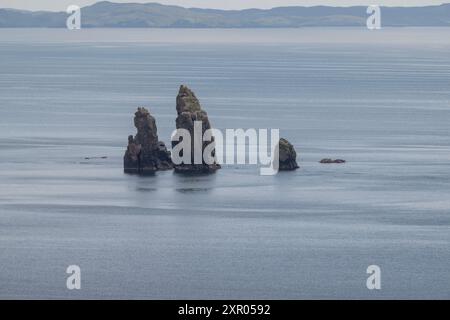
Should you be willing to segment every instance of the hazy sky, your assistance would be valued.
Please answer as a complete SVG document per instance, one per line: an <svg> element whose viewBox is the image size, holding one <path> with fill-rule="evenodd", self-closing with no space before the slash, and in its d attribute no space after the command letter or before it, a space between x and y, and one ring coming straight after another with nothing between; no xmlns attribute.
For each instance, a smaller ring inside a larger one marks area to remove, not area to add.
<svg viewBox="0 0 450 320"><path fill-rule="evenodd" d="M440 4L450 2L450 0L370 0L366 1L362 0L158 0L112 0L112 2L157 2L167 4L171 4L180 5L186 7L214 8L227 9L258 8L269 8L279 6L299 5L303 6L322 5L348 6L351 5L368 5L373 4L393 6L401 6L403 5L416 6ZM81 6L92 4L99 0L0 0L0 8L16 8L34 10L42 10L65 11L68 5L75 4Z"/></svg>

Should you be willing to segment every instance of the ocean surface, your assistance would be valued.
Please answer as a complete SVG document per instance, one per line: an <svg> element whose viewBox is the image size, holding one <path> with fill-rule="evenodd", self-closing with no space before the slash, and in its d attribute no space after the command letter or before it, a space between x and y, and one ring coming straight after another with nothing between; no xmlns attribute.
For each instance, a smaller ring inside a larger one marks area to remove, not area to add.
<svg viewBox="0 0 450 320"><path fill-rule="evenodd" d="M356 28L312 29L291 30L100 30L0 29L0 298L74 298L233 299L450 298L450 28L405 28L370 31ZM195 91L215 128L277 128L296 148L301 169L272 176L260 176L258 166L230 165L210 176L181 176L168 171L147 177L124 175L122 163L128 135L134 134L133 113L138 106L146 106L157 119L159 138L168 144L176 119L175 100L180 84L185 84ZM81 269L81 290L66 289L66 267L77 264ZM381 267L382 290L369 291L366 286L368 265ZM321 158L346 158L345 165L319 165Z"/></svg>

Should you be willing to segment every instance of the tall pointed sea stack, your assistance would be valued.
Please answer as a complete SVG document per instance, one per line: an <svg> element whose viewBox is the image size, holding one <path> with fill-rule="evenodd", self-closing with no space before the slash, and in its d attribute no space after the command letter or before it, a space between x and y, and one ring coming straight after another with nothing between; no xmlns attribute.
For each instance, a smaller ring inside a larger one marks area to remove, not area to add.
<svg viewBox="0 0 450 320"><path fill-rule="evenodd" d="M211 125L209 121L207 113L202 109L199 101L193 92L187 86L181 85L176 101L176 108L177 112L176 127L178 129L185 129L190 133L191 139L191 159L190 163L175 164L175 171L181 173L212 173L221 168L220 166L215 160L215 149L211 154L214 158L213 164L206 164L202 156L201 162L201 163L196 164L194 160L195 149L194 148L194 141L196 138L194 135L194 126L196 121L201 121L201 133L202 137L206 130L211 129ZM201 150L202 155L206 147L213 143L214 143L214 136L211 141L202 141ZM178 145L179 141L172 141L172 146L173 148Z"/></svg>
<svg viewBox="0 0 450 320"><path fill-rule="evenodd" d="M158 141L157 129L155 119L150 114L148 110L144 108L138 108L137 112L135 113L134 124L137 129L137 134L135 137L131 136L128 137L128 146L124 158L124 171L127 173L148 174L160 170L169 170L173 168L170 153L165 146L164 142Z"/></svg>

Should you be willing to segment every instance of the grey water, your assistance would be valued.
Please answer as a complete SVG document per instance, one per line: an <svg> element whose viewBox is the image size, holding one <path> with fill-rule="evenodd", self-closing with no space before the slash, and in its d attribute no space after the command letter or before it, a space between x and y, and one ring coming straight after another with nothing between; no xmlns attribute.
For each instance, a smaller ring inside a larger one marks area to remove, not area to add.
<svg viewBox="0 0 450 320"><path fill-rule="evenodd" d="M311 299L450 298L450 28L404 28L375 31L349 28L292 30L94 30L0 29L0 299L64 298L179 299ZM298 153L299 171L260 177L258 166L230 165L210 176L180 176L168 171L144 178L122 174L122 159L129 134L134 134L133 113L138 106L146 106L157 119L159 138L169 144L176 116L175 99L180 83L194 89L215 128L280 128L281 135L293 143ZM66 267L77 264L81 269L81 290L66 289ZM369 291L366 286L368 265L381 267L382 290ZM324 157L347 159L345 165L322 165L317 162Z"/></svg>

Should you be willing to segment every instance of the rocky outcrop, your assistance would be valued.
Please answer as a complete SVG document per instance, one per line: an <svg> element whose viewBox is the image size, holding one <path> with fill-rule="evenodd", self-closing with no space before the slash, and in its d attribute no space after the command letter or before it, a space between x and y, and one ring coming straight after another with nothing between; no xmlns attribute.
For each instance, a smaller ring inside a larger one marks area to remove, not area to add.
<svg viewBox="0 0 450 320"><path fill-rule="evenodd" d="M148 110L144 108L138 108L137 112L135 113L134 124L137 129L137 133L135 137L131 136L128 137L128 146L124 158L124 171L128 173L145 174L152 173L159 170L169 170L173 168L170 153L167 149L164 143L158 140L157 130L155 118L151 116Z"/></svg>
<svg viewBox="0 0 450 320"><path fill-rule="evenodd" d="M279 170L282 171L292 171L298 169L299 167L296 161L297 155L297 154L292 144L287 140L283 138L281 138L279 142Z"/></svg>
<svg viewBox="0 0 450 320"><path fill-rule="evenodd" d="M176 101L176 108L177 112L176 127L178 129L186 129L191 134L191 159L190 163L175 164L175 171L181 173L212 173L221 168L219 164L214 160L212 164L207 164L203 159L201 164L195 164L194 159L194 121L201 121L202 126L201 130L202 137L206 130L211 129L211 125L207 113L202 108L199 101L193 92L187 86L181 85ZM205 148L212 143L214 143L214 138L210 141L202 142L202 155ZM172 147L174 147L181 141L172 141ZM215 149L211 154L215 157Z"/></svg>
<svg viewBox="0 0 450 320"><path fill-rule="evenodd" d="M325 158L327 159L323 159L319 162L322 164L341 164L346 163L346 161L341 159L337 159L333 160L334 159Z"/></svg>

